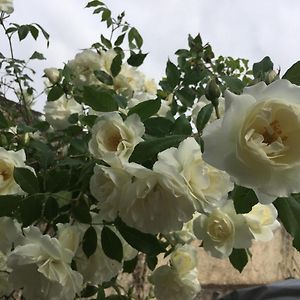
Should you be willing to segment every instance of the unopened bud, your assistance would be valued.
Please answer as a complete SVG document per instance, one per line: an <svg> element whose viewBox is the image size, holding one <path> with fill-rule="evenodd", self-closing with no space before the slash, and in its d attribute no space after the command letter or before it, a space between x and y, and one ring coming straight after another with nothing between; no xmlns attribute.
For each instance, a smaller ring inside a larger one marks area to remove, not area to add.
<svg viewBox="0 0 300 300"><path fill-rule="evenodd" d="M54 68L46 68L45 70L44 68L44 72L46 76L52 84L55 84L59 82L60 80L60 73L58 69Z"/></svg>
<svg viewBox="0 0 300 300"><path fill-rule="evenodd" d="M275 70L271 70L273 71L270 71L266 74L265 79L266 84L269 84L276 80L278 78L278 74Z"/></svg>
<svg viewBox="0 0 300 300"><path fill-rule="evenodd" d="M216 82L215 78L212 78L207 84L205 91L205 96L208 100L213 101L219 98L221 94L220 88L219 87Z"/></svg>

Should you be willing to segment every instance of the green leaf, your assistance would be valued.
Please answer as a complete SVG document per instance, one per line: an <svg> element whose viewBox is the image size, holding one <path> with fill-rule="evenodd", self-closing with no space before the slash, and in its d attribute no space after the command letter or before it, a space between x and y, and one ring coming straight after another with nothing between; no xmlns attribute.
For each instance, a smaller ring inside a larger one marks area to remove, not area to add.
<svg viewBox="0 0 300 300"><path fill-rule="evenodd" d="M83 200L79 201L74 207L73 205L72 212L75 219L82 223L90 224L92 220L90 213L89 207L87 205Z"/></svg>
<svg viewBox="0 0 300 300"><path fill-rule="evenodd" d="M234 206L237 213L242 214L250 212L253 206L258 203L258 200L256 195L254 191L251 189L244 187L236 185L235 185L234 189L231 193L231 198L232 198L234 202Z"/></svg>
<svg viewBox="0 0 300 300"><path fill-rule="evenodd" d="M122 58L120 54L119 54L115 56L112 62L110 69L113 77L115 77L120 73L122 64Z"/></svg>
<svg viewBox="0 0 300 300"><path fill-rule="evenodd" d="M179 143L187 137L186 135L173 135L169 136L161 137L158 138L154 138L150 140L139 143L135 148L129 160L131 162L141 163L154 158L158 153L168 148L173 147L177 147Z"/></svg>
<svg viewBox="0 0 300 300"><path fill-rule="evenodd" d="M18 33L19 39L20 41L26 38L29 32L29 26L25 25L23 25L18 28Z"/></svg>
<svg viewBox="0 0 300 300"><path fill-rule="evenodd" d="M87 257L88 258L95 253L97 246L97 235L96 231L93 226L90 226L86 231L83 237L82 247L83 251Z"/></svg>
<svg viewBox="0 0 300 300"><path fill-rule="evenodd" d="M48 130L50 126L50 124L48 122L44 121L39 121L32 126L42 132L44 132Z"/></svg>
<svg viewBox="0 0 300 300"><path fill-rule="evenodd" d="M21 202L22 198L21 196L15 195L6 195L2 196L1 194L0 199L0 217L7 216L11 216L16 210Z"/></svg>
<svg viewBox="0 0 300 300"><path fill-rule="evenodd" d="M288 233L290 233L294 239L293 240L293 245L299 252L300 250L300 217L299 219L300 211L300 199L299 194L295 194L287 198L279 198L273 203L278 211L278 214L279 218L283 224Z"/></svg>
<svg viewBox="0 0 300 300"><path fill-rule="evenodd" d="M174 123L170 120L166 118L160 117L155 117L147 119L144 122L145 130L146 134L157 137L162 137L168 135L171 131L173 127Z"/></svg>
<svg viewBox="0 0 300 300"><path fill-rule="evenodd" d="M141 36L136 28L132 27L129 31L128 34L128 38L129 44L133 44L132 43L134 40L136 45L138 48L141 48L143 44L143 40L142 36Z"/></svg>
<svg viewBox="0 0 300 300"><path fill-rule="evenodd" d="M106 90L102 88L91 86L85 86L84 89L83 95L84 99L84 103L88 105L93 109L97 111L105 112L114 111L118 110L118 105L114 99L113 95L107 90Z"/></svg>
<svg viewBox="0 0 300 300"><path fill-rule="evenodd" d="M8 122L2 112L0 110L0 129L5 129L10 127Z"/></svg>
<svg viewBox="0 0 300 300"><path fill-rule="evenodd" d="M152 272L155 268L158 262L158 258L155 256L147 255L146 257L146 261L147 265Z"/></svg>
<svg viewBox="0 0 300 300"><path fill-rule="evenodd" d="M235 77L227 76L223 76L222 78L225 82L230 91L237 94L241 94L245 86L243 82L239 79Z"/></svg>
<svg viewBox="0 0 300 300"><path fill-rule="evenodd" d="M188 107L191 107L193 105L195 97L195 93L191 88L185 87L175 92L175 94L179 100L180 100L182 104Z"/></svg>
<svg viewBox="0 0 300 300"><path fill-rule="evenodd" d="M58 214L59 208L58 204L56 199L52 197L49 197L46 202L45 205L44 210L44 214L45 218L49 221L53 220Z"/></svg>
<svg viewBox="0 0 300 300"><path fill-rule="evenodd" d="M101 41L103 45L109 49L113 48L112 47L112 45L110 41L111 40L106 39L101 33Z"/></svg>
<svg viewBox="0 0 300 300"><path fill-rule="evenodd" d="M139 115L140 118L143 122L146 118L147 119L155 114L159 111L161 104L161 103L160 99L154 99L156 100L152 100L144 101L136 105L129 110L128 115L128 116L135 113Z"/></svg>
<svg viewBox="0 0 300 300"><path fill-rule="evenodd" d="M64 91L62 87L60 85L57 85L53 86L49 92L47 97L47 101L54 101L59 99L60 97L64 95Z"/></svg>
<svg viewBox="0 0 300 300"><path fill-rule="evenodd" d="M143 233L134 228L127 226L121 219L117 219L116 224L116 226L122 236L127 242L129 244L134 248L144 253L154 256L158 255L160 253L165 252L165 249L155 236L151 235L152 234Z"/></svg>
<svg viewBox="0 0 300 300"><path fill-rule="evenodd" d="M298 61L289 68L283 76L282 78L285 79L289 80L292 83L298 85L300 85L300 61Z"/></svg>
<svg viewBox="0 0 300 300"><path fill-rule="evenodd" d="M42 60L46 60L46 59L43 54L36 51L31 55L32 56L28 59L32 60L35 59Z"/></svg>
<svg viewBox="0 0 300 300"><path fill-rule="evenodd" d="M98 80L99 80L103 83L107 85L113 85L113 80L111 76L105 72L100 70L95 70L94 73Z"/></svg>
<svg viewBox="0 0 300 300"><path fill-rule="evenodd" d="M245 249L233 249L233 250L230 256L229 255L229 259L233 267L239 271L241 273L248 262L248 257L247 253Z"/></svg>
<svg viewBox="0 0 300 300"><path fill-rule="evenodd" d="M108 9L104 9L102 15L102 21L107 21L111 16L111 11Z"/></svg>
<svg viewBox="0 0 300 300"><path fill-rule="evenodd" d="M36 41L37 39L39 34L39 30L37 28L32 25L28 25L30 32L32 36Z"/></svg>
<svg viewBox="0 0 300 300"><path fill-rule="evenodd" d="M98 289L97 297L96 300L103 300L107 299L105 297L105 293L104 288L100 286Z"/></svg>
<svg viewBox="0 0 300 300"><path fill-rule="evenodd" d="M125 33L120 35L119 35L117 39L116 39L114 44L115 46L119 46L123 43L125 35L127 34Z"/></svg>
<svg viewBox="0 0 300 300"><path fill-rule="evenodd" d="M179 84L180 80L180 76L181 76L180 72L175 64L174 64L169 60L168 60L166 69L167 81L172 88L174 88Z"/></svg>
<svg viewBox="0 0 300 300"><path fill-rule="evenodd" d="M101 242L102 248L106 256L119 262L122 262L123 256L123 247L121 242L119 238L109 227L105 226L103 227L101 234Z"/></svg>
<svg viewBox="0 0 300 300"><path fill-rule="evenodd" d="M267 72L273 70L273 63L270 58L269 56L265 56L260 62L256 63L253 64L253 72L254 78L257 78L262 79L263 75Z"/></svg>
<svg viewBox="0 0 300 300"><path fill-rule="evenodd" d="M189 121L185 115L183 113L181 116L176 119L173 128L173 133L179 135L186 135L188 136L192 134L192 128Z"/></svg>
<svg viewBox="0 0 300 300"><path fill-rule="evenodd" d="M90 1L86 6L86 8L99 6L103 5L103 2L96 0L92 1Z"/></svg>
<svg viewBox="0 0 300 300"><path fill-rule="evenodd" d="M44 198L43 196L33 195L31 195L21 202L20 209L21 219L24 227L29 226L40 218L42 214L42 210L43 206Z"/></svg>
<svg viewBox="0 0 300 300"><path fill-rule="evenodd" d="M129 273L133 273L134 270L137 264L138 260L138 256L134 256L136 257L134 258L133 259L128 261L124 261L123 266L123 272Z"/></svg>
<svg viewBox="0 0 300 300"><path fill-rule="evenodd" d="M130 300L129 298L123 295L111 295L105 298L107 300Z"/></svg>
<svg viewBox="0 0 300 300"><path fill-rule="evenodd" d="M81 297L86 298L92 297L94 295L98 292L98 287L90 285L87 285L85 289L81 292Z"/></svg>
<svg viewBox="0 0 300 300"><path fill-rule="evenodd" d="M198 132L201 132L204 128L205 126L208 122L214 109L212 103L205 105L200 111L197 116L196 125Z"/></svg>
<svg viewBox="0 0 300 300"><path fill-rule="evenodd" d="M13 175L16 182L21 188L24 191L30 194L38 193L39 191L39 186L37 178L32 171L27 168L21 168L15 167L14 170Z"/></svg>
<svg viewBox="0 0 300 300"><path fill-rule="evenodd" d="M146 59L147 53L146 54L140 53L136 54L134 53L128 58L127 63L130 65L136 67L140 66L144 61L145 57Z"/></svg>

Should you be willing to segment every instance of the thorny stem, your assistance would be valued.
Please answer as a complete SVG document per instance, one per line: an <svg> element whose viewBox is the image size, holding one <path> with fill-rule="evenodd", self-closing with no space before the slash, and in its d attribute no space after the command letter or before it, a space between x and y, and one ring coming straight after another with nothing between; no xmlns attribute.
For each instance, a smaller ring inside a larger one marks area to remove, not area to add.
<svg viewBox="0 0 300 300"><path fill-rule="evenodd" d="M21 84L21 81L15 68L14 66L13 71L20 90L21 95L21 99L20 103L24 109L24 120L25 118L26 123L30 124L31 122L31 114L26 103L24 91ZM15 61L13 49L12 40L11 38L12 36L6 33L7 30L5 25L3 21L3 14L1 14L0 19L0 24L2 28L3 28L8 40L10 52L10 55L13 62L14 63Z"/></svg>

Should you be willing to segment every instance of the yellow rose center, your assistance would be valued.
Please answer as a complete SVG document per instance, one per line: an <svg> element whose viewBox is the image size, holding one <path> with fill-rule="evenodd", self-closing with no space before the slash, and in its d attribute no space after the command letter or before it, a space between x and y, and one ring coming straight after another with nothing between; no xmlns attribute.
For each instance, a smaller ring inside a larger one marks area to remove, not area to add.
<svg viewBox="0 0 300 300"><path fill-rule="evenodd" d="M14 166L2 160L0 160L0 191L5 189L12 181L13 179L13 172Z"/></svg>
<svg viewBox="0 0 300 300"><path fill-rule="evenodd" d="M234 229L233 225L230 219L226 216L216 216L212 215L208 218L207 225L207 233L213 241L218 242L222 242L226 240L231 236L232 236Z"/></svg>

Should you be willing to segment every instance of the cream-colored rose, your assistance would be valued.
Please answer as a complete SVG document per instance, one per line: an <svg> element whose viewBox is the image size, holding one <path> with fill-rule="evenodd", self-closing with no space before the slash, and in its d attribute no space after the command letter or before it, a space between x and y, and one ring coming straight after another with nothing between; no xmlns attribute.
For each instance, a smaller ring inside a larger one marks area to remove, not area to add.
<svg viewBox="0 0 300 300"><path fill-rule="evenodd" d="M71 265L73 254L69 249L64 248L56 238L52 238L48 235L43 235L37 227L32 226L24 229L25 237L23 243L15 248L8 256L8 265L12 270L9 279L15 289L23 288L22 292L25 297L29 299L42 299L40 300L59 299L66 300L73 299L83 288L82 284L83 282L81 274L71 269Z"/></svg>
<svg viewBox="0 0 300 300"><path fill-rule="evenodd" d="M113 60L117 54L114 49L110 49L107 51L102 51L100 52L101 68L100 66L101 70L102 70L109 74L111 74L111 65Z"/></svg>
<svg viewBox="0 0 300 300"><path fill-rule="evenodd" d="M299 150L300 144L300 102L300 87L292 84L286 80L277 80L268 85L262 82L245 89L242 95L236 95L227 91L225 95L226 109L224 117L208 125L204 130L203 139L205 144L204 159L214 166L229 173L237 184L253 189L262 204L267 204L279 197L287 197L292 193L300 192L300 154Z"/></svg>
<svg viewBox="0 0 300 300"><path fill-rule="evenodd" d="M4 254L6 254L15 246L20 242L21 235L21 226L17 221L12 219L13 218L5 217L1 217L0 220L0 251Z"/></svg>
<svg viewBox="0 0 300 300"><path fill-rule="evenodd" d="M134 163L124 164L124 169L128 172L131 182L123 187L122 194L119 204L119 214L123 221L129 225L143 232L156 234L157 233L168 233L171 231L178 230L182 228L183 223L191 219L194 211L193 203L185 197L175 194L173 190L168 188L161 179L161 175Z"/></svg>
<svg viewBox="0 0 300 300"><path fill-rule="evenodd" d="M144 88L145 92L153 95L156 95L157 91L157 85L154 79L145 79L144 86Z"/></svg>
<svg viewBox="0 0 300 300"><path fill-rule="evenodd" d="M259 203L252 207L252 210L248 213L244 215L251 231L256 240L265 241L270 241L273 237L273 231L280 227L280 223L277 220L278 213L275 207L271 204L267 205L263 205Z"/></svg>
<svg viewBox="0 0 300 300"><path fill-rule="evenodd" d="M204 94L199 100L199 101L194 104L192 108L192 120L195 125L196 123L198 114L203 107L211 103L205 96ZM225 103L224 98L220 97L222 98L217 99L219 100L219 104L218 107L220 116L223 116L225 111ZM209 122L212 122L218 119L215 112L214 110L209 120Z"/></svg>
<svg viewBox="0 0 300 300"><path fill-rule="evenodd" d="M15 181L13 175L14 167L30 168L25 165L26 156L24 150L14 151L8 151L1 147L0 148L0 195L17 194L24 194L19 185Z"/></svg>
<svg viewBox="0 0 300 300"><path fill-rule="evenodd" d="M94 84L99 85L102 83L95 77L94 71L100 70L103 64L103 60L99 54L89 49L77 54L73 60L69 61L67 65L70 69L72 73L73 79L75 84L82 85L90 85Z"/></svg>
<svg viewBox="0 0 300 300"><path fill-rule="evenodd" d="M9 282L9 274L11 270L8 268L7 263L7 256L3 253L0 250L0 297L4 299L7 297L3 297L9 295L13 291L12 284L13 283Z"/></svg>
<svg viewBox="0 0 300 300"><path fill-rule="evenodd" d="M181 299L189 300L193 300L200 291L201 289L200 284L198 280L198 276L197 268L189 272L184 276L180 276L175 269L169 266L165 265L161 266L155 270L149 279L154 285L154 291L155 295L158 300L183 300Z"/></svg>
<svg viewBox="0 0 300 300"><path fill-rule="evenodd" d="M130 182L131 178L127 172L121 168L105 167L106 166L96 165L94 169L94 173L90 180L90 190L92 195L99 201L97 205L100 210L99 213L105 221L114 221L118 215L119 206L119 202L122 194L122 187Z"/></svg>
<svg viewBox="0 0 300 300"><path fill-rule="evenodd" d="M232 200L228 200L226 204L223 207L217 208L208 215L202 214L194 220L194 225L193 227L194 233L198 239L203 240L203 248L211 255L218 258L225 258L229 256L234 248L246 248L250 247L253 236L250 231L245 216L236 214Z"/></svg>
<svg viewBox="0 0 300 300"><path fill-rule="evenodd" d="M198 262L197 256L197 252L194 246L188 244L184 244L186 245L176 247L175 251L172 252L170 261L173 268L175 268L177 272L180 276L183 276L194 269L197 268Z"/></svg>
<svg viewBox="0 0 300 300"><path fill-rule="evenodd" d="M57 224L58 230L58 239L61 244L63 247L72 251L73 255L75 255L80 243L80 238L81 240L82 236L78 229L74 226L69 226L61 224Z"/></svg>
<svg viewBox="0 0 300 300"><path fill-rule="evenodd" d="M14 9L13 4L13 0L0 0L0 11L4 12L8 14L9 14L13 13Z"/></svg>
<svg viewBox="0 0 300 300"><path fill-rule="evenodd" d="M199 145L194 138L188 138L181 142L177 149L175 148L170 148L158 154L158 161L153 165L153 170L161 175L161 179L170 190L173 190L174 194L191 199L193 201L195 209L204 212L210 211L214 208L222 205L227 198L228 192L233 189L233 184L231 181L229 176L225 172L218 170L204 162L202 158L202 154Z"/></svg>
<svg viewBox="0 0 300 300"><path fill-rule="evenodd" d="M59 82L60 78L60 73L58 69L56 68L47 68L43 70L45 71L44 72L49 81L53 84L57 84L55 83Z"/></svg>
<svg viewBox="0 0 300 300"><path fill-rule="evenodd" d="M137 144L143 140L142 135L144 134L145 128L138 115L132 113L124 122L122 118L116 111L111 113L108 113L100 117L91 130L92 134L92 137L89 143L89 150L92 155L98 159L102 159L106 162L112 165L119 165L120 162L127 161Z"/></svg>
<svg viewBox="0 0 300 300"><path fill-rule="evenodd" d="M55 129L61 130L65 129L71 125L68 120L68 119L71 115L76 113L80 114L84 113L83 112L82 106L73 99L74 98L67 99L65 95L62 96L62 97L55 101L48 101L45 105L44 109L46 121Z"/></svg>

